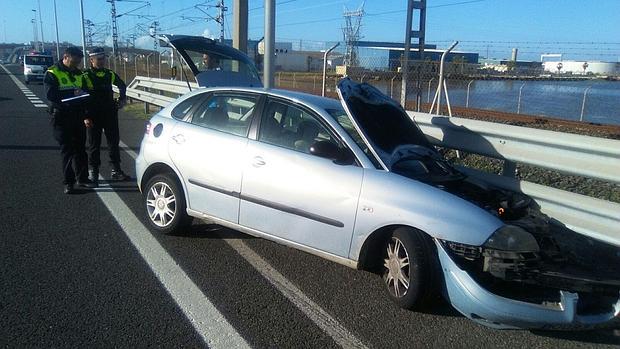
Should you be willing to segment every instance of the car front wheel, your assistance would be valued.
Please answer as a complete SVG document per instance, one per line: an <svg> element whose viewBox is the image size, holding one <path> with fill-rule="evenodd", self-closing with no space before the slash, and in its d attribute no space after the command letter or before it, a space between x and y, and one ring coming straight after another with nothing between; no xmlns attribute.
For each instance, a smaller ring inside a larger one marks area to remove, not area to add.
<svg viewBox="0 0 620 349"><path fill-rule="evenodd" d="M169 174L161 174L153 177L148 181L143 194L144 203L151 227L156 230L165 233L169 233L176 232L190 225L192 218L186 213L186 203L182 189L176 178Z"/></svg>
<svg viewBox="0 0 620 349"><path fill-rule="evenodd" d="M407 228L399 228L394 230L384 246L383 265L382 277L390 298L399 306L406 309L421 309L425 307L436 293L433 263L435 259L434 251L430 238L420 231Z"/></svg>

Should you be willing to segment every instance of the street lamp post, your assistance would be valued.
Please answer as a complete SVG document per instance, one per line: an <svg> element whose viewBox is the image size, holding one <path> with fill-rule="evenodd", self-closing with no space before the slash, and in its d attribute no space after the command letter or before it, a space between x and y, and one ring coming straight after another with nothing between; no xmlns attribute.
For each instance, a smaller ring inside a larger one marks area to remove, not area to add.
<svg viewBox="0 0 620 349"><path fill-rule="evenodd" d="M55 27L56 39L56 43L57 59L60 60L60 48L59 43L58 24L57 14L56 5L56 0L54 0L53 5L54 3L54 11Z"/></svg>
<svg viewBox="0 0 620 349"><path fill-rule="evenodd" d="M79 0L80 9L80 13L81 27L82 43L83 59L84 69L87 65L85 36L84 19L83 0Z"/></svg>

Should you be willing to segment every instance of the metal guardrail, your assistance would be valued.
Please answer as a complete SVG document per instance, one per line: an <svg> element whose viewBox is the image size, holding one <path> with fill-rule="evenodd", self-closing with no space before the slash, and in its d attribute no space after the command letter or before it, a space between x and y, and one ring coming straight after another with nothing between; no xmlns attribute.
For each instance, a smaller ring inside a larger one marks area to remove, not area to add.
<svg viewBox="0 0 620 349"><path fill-rule="evenodd" d="M514 168L514 162L522 163L575 175L598 179L620 184L620 141L481 121L413 112L408 112L433 144L444 147L504 160L513 165L504 168ZM546 214L576 231L588 236L620 246L620 204L520 180L510 176L487 173L469 168L461 168L468 174L482 179L499 187L524 193L532 197ZM161 94L182 95L188 91L186 82L137 76L129 86L127 94L131 98L163 108L175 98Z"/></svg>

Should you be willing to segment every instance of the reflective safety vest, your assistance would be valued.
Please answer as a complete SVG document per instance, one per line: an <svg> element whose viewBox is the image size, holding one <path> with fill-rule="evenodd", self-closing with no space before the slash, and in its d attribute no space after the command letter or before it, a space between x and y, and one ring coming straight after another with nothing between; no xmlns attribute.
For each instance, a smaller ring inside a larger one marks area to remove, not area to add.
<svg viewBox="0 0 620 349"><path fill-rule="evenodd" d="M99 69L95 69L91 68L83 73L85 87L90 93L94 101L102 103L108 103L113 101L113 90L112 86L117 84L116 74L111 70L105 68Z"/></svg>
<svg viewBox="0 0 620 349"><path fill-rule="evenodd" d="M69 72L59 69L58 65L54 65L48 69L47 72L53 74L56 78L58 82L60 91L65 91L78 89L82 89L83 85L83 78L81 73L77 74L73 74Z"/></svg>

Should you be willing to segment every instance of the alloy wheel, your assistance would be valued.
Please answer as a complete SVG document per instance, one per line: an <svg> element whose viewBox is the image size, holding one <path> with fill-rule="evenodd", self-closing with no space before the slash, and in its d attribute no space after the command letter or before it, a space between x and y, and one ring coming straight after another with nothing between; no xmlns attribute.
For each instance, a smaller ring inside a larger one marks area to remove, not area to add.
<svg viewBox="0 0 620 349"><path fill-rule="evenodd" d="M404 297L409 288L410 280L410 266L408 253L401 240L393 236L387 246L387 255L384 261L384 265L385 269L383 278L391 295L397 298Z"/></svg>
<svg viewBox="0 0 620 349"><path fill-rule="evenodd" d="M160 227L166 227L172 222L176 214L176 199L174 193L168 184L164 182L157 182L151 186L148 192L146 200L146 204L149 217L154 224Z"/></svg>

